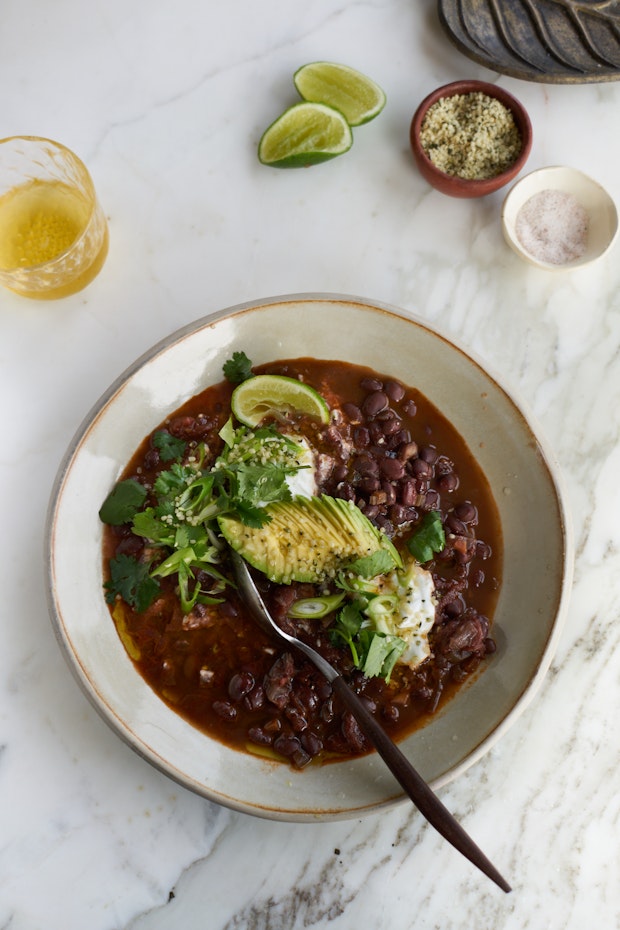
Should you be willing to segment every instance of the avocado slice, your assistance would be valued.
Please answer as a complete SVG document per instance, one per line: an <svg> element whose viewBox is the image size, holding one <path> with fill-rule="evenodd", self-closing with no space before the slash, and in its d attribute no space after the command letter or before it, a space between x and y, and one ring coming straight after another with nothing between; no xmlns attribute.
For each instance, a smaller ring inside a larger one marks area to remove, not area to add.
<svg viewBox="0 0 620 930"><path fill-rule="evenodd" d="M297 497L293 501L270 503L265 509L271 520L258 528L246 526L235 516L222 515L218 519L221 533L232 548L240 554L247 562L276 583L288 584L294 581L316 583L331 577L347 563L372 554L380 549L387 549L393 556L396 566L401 564L400 556L388 537L374 526L352 502L323 495L309 498Z"/></svg>

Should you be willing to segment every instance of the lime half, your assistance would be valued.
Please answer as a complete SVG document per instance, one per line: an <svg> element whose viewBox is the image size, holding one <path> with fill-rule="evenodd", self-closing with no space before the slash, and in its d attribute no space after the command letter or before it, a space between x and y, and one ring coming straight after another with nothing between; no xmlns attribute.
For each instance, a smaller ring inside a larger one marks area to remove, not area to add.
<svg viewBox="0 0 620 930"><path fill-rule="evenodd" d="M337 156L349 150L353 141L351 129L345 117L338 111L321 103L313 102L302 102L292 106L267 128L260 141L258 149L258 157L263 164L281 168L304 167L319 163Z"/></svg>
<svg viewBox="0 0 620 930"><path fill-rule="evenodd" d="M386 97L381 87L365 75L354 69L345 65L321 61L307 64L298 69L293 78L297 90L306 101L320 102L335 108L343 114L350 126L358 126L369 121L379 114L385 105Z"/></svg>
<svg viewBox="0 0 620 930"><path fill-rule="evenodd" d="M320 394L313 388L293 378L275 375L257 375L240 383L232 393L231 408L234 415L240 422L250 427L255 427L268 415L284 415L288 413L299 413L315 417L324 423L328 423L330 416L328 405Z"/></svg>

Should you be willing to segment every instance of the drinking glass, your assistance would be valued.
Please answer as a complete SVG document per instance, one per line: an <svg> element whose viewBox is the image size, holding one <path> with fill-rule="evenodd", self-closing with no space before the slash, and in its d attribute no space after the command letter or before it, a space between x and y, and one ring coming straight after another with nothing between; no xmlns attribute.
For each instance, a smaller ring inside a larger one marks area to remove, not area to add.
<svg viewBox="0 0 620 930"><path fill-rule="evenodd" d="M42 137L25 136L0 139L0 284L17 293L31 298L48 299L60 298L79 291L91 282L103 266L108 250L108 229L106 219L98 200L90 174L79 157L60 143Z"/></svg>

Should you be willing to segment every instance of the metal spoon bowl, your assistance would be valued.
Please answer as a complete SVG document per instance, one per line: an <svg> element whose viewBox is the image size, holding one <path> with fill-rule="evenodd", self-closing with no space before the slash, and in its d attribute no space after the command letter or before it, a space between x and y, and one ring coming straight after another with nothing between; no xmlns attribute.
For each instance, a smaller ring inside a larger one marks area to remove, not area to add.
<svg viewBox="0 0 620 930"><path fill-rule="evenodd" d="M360 727L413 803L433 827L460 852L505 892L511 892L510 886L446 808L373 716L355 692L351 690L339 673L317 652L305 643L285 632L278 626L265 605L246 562L239 554L231 550L233 569L240 593L244 601L261 627L272 635L303 653L329 681L333 690L356 719Z"/></svg>

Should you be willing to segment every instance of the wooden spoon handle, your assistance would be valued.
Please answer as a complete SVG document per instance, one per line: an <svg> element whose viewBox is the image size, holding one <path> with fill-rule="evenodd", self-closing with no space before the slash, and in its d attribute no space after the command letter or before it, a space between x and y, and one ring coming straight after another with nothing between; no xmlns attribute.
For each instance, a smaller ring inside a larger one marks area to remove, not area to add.
<svg viewBox="0 0 620 930"><path fill-rule="evenodd" d="M360 699L356 693L352 691L340 676L336 676L331 682L333 689L358 722L363 732L373 745L399 783L418 809L428 821L442 836L504 891L509 893L512 889L505 880L430 788Z"/></svg>

